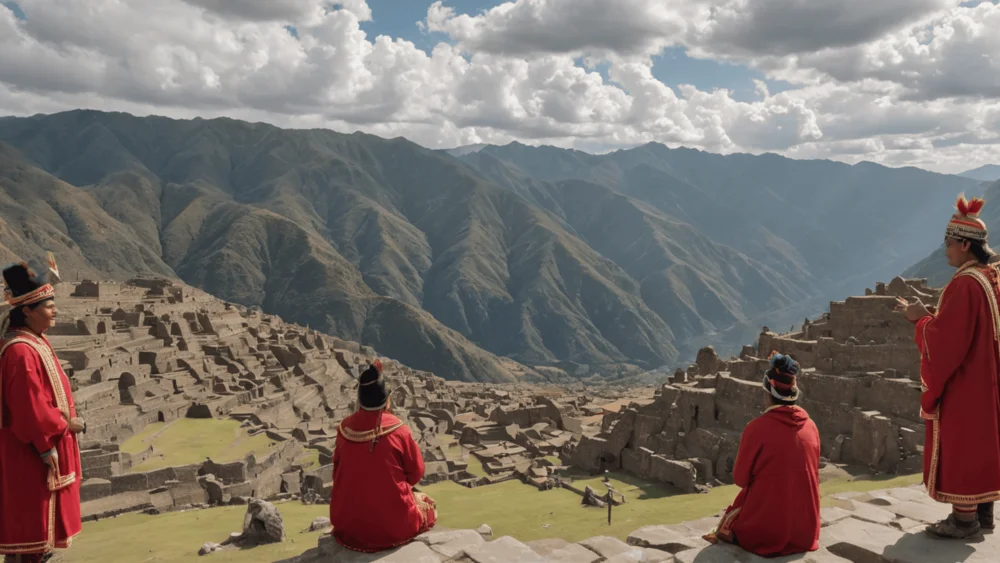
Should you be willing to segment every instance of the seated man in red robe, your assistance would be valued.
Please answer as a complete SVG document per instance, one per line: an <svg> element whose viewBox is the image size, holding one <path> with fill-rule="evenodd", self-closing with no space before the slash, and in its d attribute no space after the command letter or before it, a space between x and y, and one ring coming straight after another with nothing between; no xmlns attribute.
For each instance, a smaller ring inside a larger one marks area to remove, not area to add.
<svg viewBox="0 0 1000 563"><path fill-rule="evenodd" d="M986 225L978 216L984 202L980 199L966 200L961 196L956 203L957 210L946 227L945 252L949 265L958 269L941 294L937 308L928 308L918 300L911 304L900 298L900 306L908 320L915 323L915 341L920 351L921 400L920 415L925 421L924 481L931 499L952 505L952 515L928 527L926 533L938 538L963 539L993 527L993 503L1000 499L1000 353L997 339L1000 333L1000 275L992 263L995 256L988 246Z"/></svg>
<svg viewBox="0 0 1000 563"><path fill-rule="evenodd" d="M421 452L408 427L390 413L389 395L382 374L382 363L377 360L360 376L358 396L359 410L340 423L333 458L333 484L331 496L330 517L335 540L345 548L363 552L377 552L403 545L434 526L436 519L436 505L428 496L413 489L422 479L425 467Z"/></svg>
<svg viewBox="0 0 1000 563"><path fill-rule="evenodd" d="M763 557L780 556L817 550L821 525L820 514L819 475L820 439L817 427L804 410L795 404L800 394L795 381L800 366L789 356L772 352L770 359L771 367L765 373L763 384L770 405L762 415L748 423L742 435L733 473L735 484L742 488L732 505L727 508L716 530L704 537L711 542L722 541L734 544Z"/></svg>
<svg viewBox="0 0 1000 563"><path fill-rule="evenodd" d="M76 434L85 431L85 424L77 418L70 383L45 335L54 324L56 315L53 285L35 276L25 263L3 269L6 301L11 307L2 322L0 346L0 551L6 562L33 563L47 560L55 549L66 549L81 530L80 483L82 478L80 457ZM56 274L54 260L50 258L50 270Z"/></svg>

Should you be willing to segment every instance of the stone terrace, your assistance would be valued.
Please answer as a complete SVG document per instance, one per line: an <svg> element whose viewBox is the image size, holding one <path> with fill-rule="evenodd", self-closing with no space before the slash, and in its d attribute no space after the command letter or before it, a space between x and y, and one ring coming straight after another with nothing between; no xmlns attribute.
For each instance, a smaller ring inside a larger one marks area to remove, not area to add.
<svg viewBox="0 0 1000 563"><path fill-rule="evenodd" d="M923 533L924 526L947 516L951 506L933 502L920 487L906 487L861 494L833 495L840 505L823 509L819 551L778 558L762 558L729 545L710 545L700 538L717 525L718 516L674 525L650 525L636 530L624 541L602 535L571 544L556 538L523 543L509 536L493 539L488 531L435 529L402 548L379 554L359 554L342 549L328 536L321 537L318 546L300 556L280 563L440 563L444 562L467 563L614 563L637 562L698 563L780 563L796 561L811 563L984 563L997 561L1000 553L1000 536L987 531L965 541L936 540Z"/></svg>
<svg viewBox="0 0 1000 563"><path fill-rule="evenodd" d="M716 484L730 482L740 435L746 424L766 408L766 396L760 384L772 350L791 354L804 368L797 381L804 395L798 404L807 410L821 431L823 461L869 467L877 472L906 474L920 472L924 438L923 424L919 421L919 356L913 340L913 326L894 310L895 296L920 297L925 303L933 303L940 292L925 286L924 281L896 278L888 286L880 283L864 296L831 303L830 311L817 321L806 320L800 332L780 335L763 328L757 346L745 346L740 358L722 361L710 346L699 351L696 364L675 373L671 382L658 389L653 400L645 404L634 403L617 412L604 414L600 426L584 426L582 439L569 457L573 466L592 472L621 469L650 481L670 484L685 492L694 492Z"/></svg>
<svg viewBox="0 0 1000 563"><path fill-rule="evenodd" d="M81 437L83 473L81 492L85 520L133 511L163 512L193 505L243 503L250 495L263 498L307 497L310 502L327 502L331 484L335 426L355 409L356 379L376 354L372 349L282 321L278 317L218 300L200 290L169 280L138 278L125 283L87 281L57 285L59 321L48 335L71 381L80 416L88 421L89 432ZM407 422L423 451L427 467L423 485L449 479L471 488L515 479L544 490L562 483L556 472L581 438L583 426L611 411L600 406L621 398L624 391L526 385L492 385L451 382L383 358L385 375L393 392L394 413ZM189 465L139 472L133 469L160 454L151 448L127 454L120 445L155 422L168 423L180 418L229 418L239 421L247 436L265 434L271 446L268 452L223 464L210 459ZM466 471L473 459L483 472Z"/></svg>

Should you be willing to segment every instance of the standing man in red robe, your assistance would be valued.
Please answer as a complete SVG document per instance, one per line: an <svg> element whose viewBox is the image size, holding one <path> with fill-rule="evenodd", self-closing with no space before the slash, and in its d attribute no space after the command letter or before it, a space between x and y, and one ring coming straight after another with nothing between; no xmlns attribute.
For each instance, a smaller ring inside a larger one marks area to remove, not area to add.
<svg viewBox="0 0 1000 563"><path fill-rule="evenodd" d="M48 560L55 548L66 549L81 530L80 495L81 465L76 433L85 431L85 424L77 417L70 383L44 333L55 324L54 286L35 277L24 263L4 268L5 299L10 308L2 328L3 338L0 342L0 553L5 554L5 562L32 563ZM57 275L54 262L50 256L50 272Z"/></svg>
<svg viewBox="0 0 1000 563"><path fill-rule="evenodd" d="M966 200L961 196L956 203L957 210L946 227L945 244L948 264L958 269L941 294L936 310L930 310L918 300L911 304L900 298L900 307L908 320L915 323L915 340L920 352L922 395L919 415L927 422L923 466L924 482L930 496L939 502L952 504L954 510L949 517L928 527L926 532L934 537L961 539L993 527L993 503L1000 498L1000 354L997 340L1000 335L1000 284L996 267L990 265L994 254L987 244L987 227L978 215L984 203L981 199Z"/></svg>
<svg viewBox="0 0 1000 563"><path fill-rule="evenodd" d="M339 424L333 459L333 483L331 495L330 518L333 529L332 534L339 544L349 549L364 552L377 552L403 545L434 526L436 519L436 505L430 497L413 489L423 477L425 467L421 452L408 427L390 413L390 399L382 374L382 363L377 360L359 377L358 410Z"/></svg>
<svg viewBox="0 0 1000 563"><path fill-rule="evenodd" d="M817 550L821 525L819 483L820 438L817 427L804 410L795 404L800 395L795 380L801 366L789 356L773 352L769 359L771 366L764 375L763 384L770 405L762 415L748 423L742 435L733 472L734 483L742 489L721 519L718 528L703 538L713 543L720 541L734 544L763 557L774 557Z"/></svg>

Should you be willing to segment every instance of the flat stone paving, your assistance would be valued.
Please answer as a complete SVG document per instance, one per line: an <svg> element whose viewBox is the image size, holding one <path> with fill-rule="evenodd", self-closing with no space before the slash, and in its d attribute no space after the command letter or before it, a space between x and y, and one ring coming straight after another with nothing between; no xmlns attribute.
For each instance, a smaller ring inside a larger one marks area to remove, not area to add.
<svg viewBox="0 0 1000 563"><path fill-rule="evenodd" d="M697 563L788 563L957 563L1000 562L1000 536L988 530L966 540L939 540L924 534L926 525L946 517L951 507L931 500L920 486L832 496L840 505L822 509L822 527L819 551L778 558L762 558L728 545L710 545L700 537L715 525L716 517L673 525L649 525L636 530L624 542L608 536L599 536L572 543L556 538L523 543L512 537L485 538L473 530L434 530L419 537L412 543L392 551L375 554L359 554L341 548L328 536L321 537L318 547L284 563L550 563L615 563L638 562Z"/></svg>

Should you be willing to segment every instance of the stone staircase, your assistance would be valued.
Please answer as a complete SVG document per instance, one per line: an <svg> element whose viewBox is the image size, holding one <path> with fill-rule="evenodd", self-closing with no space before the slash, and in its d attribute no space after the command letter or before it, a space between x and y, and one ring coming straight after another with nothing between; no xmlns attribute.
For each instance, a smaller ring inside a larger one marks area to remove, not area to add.
<svg viewBox="0 0 1000 563"><path fill-rule="evenodd" d="M494 540L490 530L451 530L436 528L401 548L376 554L358 553L343 549L327 535L320 536L318 547L282 563L587 563L662 562L671 563L787 563L980 563L1000 561L1000 535L988 530L965 541L936 540L923 533L924 526L948 516L950 506L932 501L920 486L861 493L846 493L832 496L839 505L822 509L822 527L819 551L776 558L762 558L730 545L710 545L701 538L717 524L718 516L674 525L648 525L630 534L625 542L609 536L597 536L573 543L558 539L545 539L525 543L507 535Z"/></svg>

